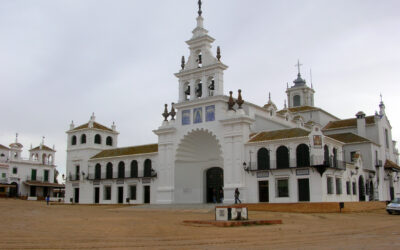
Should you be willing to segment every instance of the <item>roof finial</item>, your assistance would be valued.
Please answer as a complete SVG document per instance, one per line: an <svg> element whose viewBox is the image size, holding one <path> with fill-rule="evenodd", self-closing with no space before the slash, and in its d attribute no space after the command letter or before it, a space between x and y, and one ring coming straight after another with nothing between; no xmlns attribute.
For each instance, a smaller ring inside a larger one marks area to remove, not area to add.
<svg viewBox="0 0 400 250"><path fill-rule="evenodd" d="M298 61L296 65L295 65L298 69L298 76L300 76L300 66L302 66L302 63L301 65L298 58Z"/></svg>
<svg viewBox="0 0 400 250"><path fill-rule="evenodd" d="M185 58L183 55L181 61L181 65L182 71L185 67Z"/></svg>
<svg viewBox="0 0 400 250"><path fill-rule="evenodd" d="M199 9L198 12L199 16L202 16L202 9L201 11L202 1L200 0L198 2Z"/></svg>
<svg viewBox="0 0 400 250"><path fill-rule="evenodd" d="M18 143L18 133L16 133L15 143Z"/></svg>
<svg viewBox="0 0 400 250"><path fill-rule="evenodd" d="M220 48L221 47L217 46L217 56L216 57L219 62L221 58L221 53Z"/></svg>
<svg viewBox="0 0 400 250"><path fill-rule="evenodd" d="M312 70L310 67L310 79L311 87L313 90L313 86L312 75Z"/></svg>
<svg viewBox="0 0 400 250"><path fill-rule="evenodd" d="M44 145L44 142L45 136L42 136L42 143L40 144Z"/></svg>
<svg viewBox="0 0 400 250"><path fill-rule="evenodd" d="M271 102L271 92L269 92L269 102Z"/></svg>
<svg viewBox="0 0 400 250"><path fill-rule="evenodd" d="M383 102L383 97L381 93L380 92L380 98L382 104Z"/></svg>

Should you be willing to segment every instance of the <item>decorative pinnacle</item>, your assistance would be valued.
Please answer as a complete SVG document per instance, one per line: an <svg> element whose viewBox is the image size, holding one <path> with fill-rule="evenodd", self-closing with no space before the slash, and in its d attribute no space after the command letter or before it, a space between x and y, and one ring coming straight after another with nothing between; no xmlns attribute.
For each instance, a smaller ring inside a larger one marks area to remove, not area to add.
<svg viewBox="0 0 400 250"><path fill-rule="evenodd" d="M233 92L231 91L229 92L230 96L228 102L228 110L234 110L233 106L235 105L235 102L232 96Z"/></svg>
<svg viewBox="0 0 400 250"><path fill-rule="evenodd" d="M164 114L163 112L162 115L164 117L164 121L168 121L168 118L169 114L167 106L169 105L165 104Z"/></svg>
<svg viewBox="0 0 400 250"><path fill-rule="evenodd" d="M169 113L170 117L171 115L171 120L175 120L175 118L176 112L174 107L174 103L172 103L171 106L171 111Z"/></svg>
<svg viewBox="0 0 400 250"><path fill-rule="evenodd" d="M238 99L236 101L237 105L238 103L238 108L241 109L242 109L242 106L244 102L242 98L241 91L241 89L239 89L238 92Z"/></svg>
<svg viewBox="0 0 400 250"><path fill-rule="evenodd" d="M199 16L202 16L202 9L201 11L202 1L200 0L198 2L199 9L198 12Z"/></svg>
<svg viewBox="0 0 400 250"><path fill-rule="evenodd" d="M18 143L18 133L16 133L15 143Z"/></svg>
<svg viewBox="0 0 400 250"><path fill-rule="evenodd" d="M216 56L218 60L219 62L221 58L221 53L219 45L217 48L217 56Z"/></svg>
<svg viewBox="0 0 400 250"><path fill-rule="evenodd" d="M185 58L183 55L181 61L181 65L182 71L185 67Z"/></svg>

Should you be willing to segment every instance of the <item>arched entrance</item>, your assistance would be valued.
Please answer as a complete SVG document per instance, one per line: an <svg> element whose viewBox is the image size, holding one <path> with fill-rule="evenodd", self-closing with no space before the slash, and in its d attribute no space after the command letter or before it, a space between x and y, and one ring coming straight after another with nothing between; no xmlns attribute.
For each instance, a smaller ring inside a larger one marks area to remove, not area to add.
<svg viewBox="0 0 400 250"><path fill-rule="evenodd" d="M358 181L359 187L359 201L365 201L365 188L363 176L360 176L359 179L359 183Z"/></svg>
<svg viewBox="0 0 400 250"><path fill-rule="evenodd" d="M218 167L214 167L209 169L206 171L206 185L207 191L206 195L207 195L206 199L207 203L218 202L220 202L223 197L223 192L220 191L223 190L223 169Z"/></svg>
<svg viewBox="0 0 400 250"><path fill-rule="evenodd" d="M179 143L176 153L174 173L174 203L204 203L212 201L212 196L213 188L223 187L223 162L221 147L216 136L207 130L201 129L189 132ZM216 179L218 175L222 180Z"/></svg>

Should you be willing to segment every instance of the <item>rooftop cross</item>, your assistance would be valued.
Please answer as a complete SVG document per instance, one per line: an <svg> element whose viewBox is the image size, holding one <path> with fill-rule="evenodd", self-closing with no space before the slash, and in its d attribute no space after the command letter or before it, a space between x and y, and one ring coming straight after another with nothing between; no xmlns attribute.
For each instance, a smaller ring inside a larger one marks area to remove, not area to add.
<svg viewBox="0 0 400 250"><path fill-rule="evenodd" d="M198 12L199 16L203 15L202 14L201 5L202 7L202 1L200 0L198 2L199 9Z"/></svg>
<svg viewBox="0 0 400 250"><path fill-rule="evenodd" d="M300 66L302 66L302 64L300 64L299 59L296 65L295 65L298 69L298 73L300 76Z"/></svg>

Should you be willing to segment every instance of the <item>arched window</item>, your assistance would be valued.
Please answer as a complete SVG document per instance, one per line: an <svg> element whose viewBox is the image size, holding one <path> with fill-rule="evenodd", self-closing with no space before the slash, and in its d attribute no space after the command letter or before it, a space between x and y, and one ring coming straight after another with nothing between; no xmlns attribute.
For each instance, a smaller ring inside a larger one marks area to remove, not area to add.
<svg viewBox="0 0 400 250"><path fill-rule="evenodd" d="M100 164L96 164L95 169L95 179L101 179L101 166Z"/></svg>
<svg viewBox="0 0 400 250"><path fill-rule="evenodd" d="M50 153L48 156L48 163L49 165L53 164L53 157Z"/></svg>
<svg viewBox="0 0 400 250"><path fill-rule="evenodd" d="M334 168L338 167L337 153L337 149L335 148L333 148L333 166Z"/></svg>
<svg viewBox="0 0 400 250"><path fill-rule="evenodd" d="M196 82L195 93L196 97L198 98L202 97L203 93L202 92L202 86L203 84L201 80L199 80Z"/></svg>
<svg viewBox="0 0 400 250"><path fill-rule="evenodd" d="M94 143L97 144L101 144L101 136L98 134L96 134L94 139Z"/></svg>
<svg viewBox="0 0 400 250"><path fill-rule="evenodd" d="M74 136L72 136L71 143L71 145L76 145L77 143L77 138L74 134Z"/></svg>
<svg viewBox="0 0 400 250"><path fill-rule="evenodd" d="M259 170L263 170L270 169L270 161L269 152L266 148L262 148L258 150L257 157L257 169Z"/></svg>
<svg viewBox="0 0 400 250"><path fill-rule="evenodd" d="M138 164L136 160L134 160L131 162L130 169L131 178L137 178L138 176Z"/></svg>
<svg viewBox="0 0 400 250"><path fill-rule="evenodd" d="M196 61L198 64L198 68L202 67L202 52L200 51L198 51L198 56Z"/></svg>
<svg viewBox="0 0 400 250"><path fill-rule="evenodd" d="M301 106L301 99L300 95L295 95L293 98L293 105L294 107Z"/></svg>
<svg viewBox="0 0 400 250"><path fill-rule="evenodd" d="M119 161L118 168L118 178L125 178L125 165L123 161L121 161L120 163Z"/></svg>
<svg viewBox="0 0 400 250"><path fill-rule="evenodd" d="M112 163L108 162L110 163L107 163L106 170L106 178L108 179L112 179L113 177L113 167Z"/></svg>
<svg viewBox="0 0 400 250"><path fill-rule="evenodd" d="M296 157L297 167L303 167L310 166L310 160L309 147L305 144L300 144L296 149Z"/></svg>
<svg viewBox="0 0 400 250"><path fill-rule="evenodd" d="M0 157L4 157L6 156L2 153L0 156Z"/></svg>
<svg viewBox="0 0 400 250"><path fill-rule="evenodd" d="M84 134L81 135L81 141L80 139L81 143L82 144L86 144L86 135Z"/></svg>
<svg viewBox="0 0 400 250"><path fill-rule="evenodd" d="M113 140L111 136L108 136L106 139L106 145L111 146L112 146L113 142Z"/></svg>
<svg viewBox="0 0 400 250"><path fill-rule="evenodd" d="M329 166L329 149L327 145L325 145L324 148L324 163L322 163L326 166Z"/></svg>
<svg viewBox="0 0 400 250"><path fill-rule="evenodd" d="M42 162L43 164L47 164L47 158L46 154L43 154L42 157Z"/></svg>
<svg viewBox="0 0 400 250"><path fill-rule="evenodd" d="M288 148L284 146L280 146L277 150L276 152L277 166L278 169L287 168L289 168L289 152Z"/></svg>
<svg viewBox="0 0 400 250"><path fill-rule="evenodd" d="M189 82L186 82L184 85L184 94L185 100L189 100L190 98L190 86Z"/></svg>
<svg viewBox="0 0 400 250"><path fill-rule="evenodd" d="M144 163L144 177L151 177L152 164L150 159L146 159Z"/></svg>

